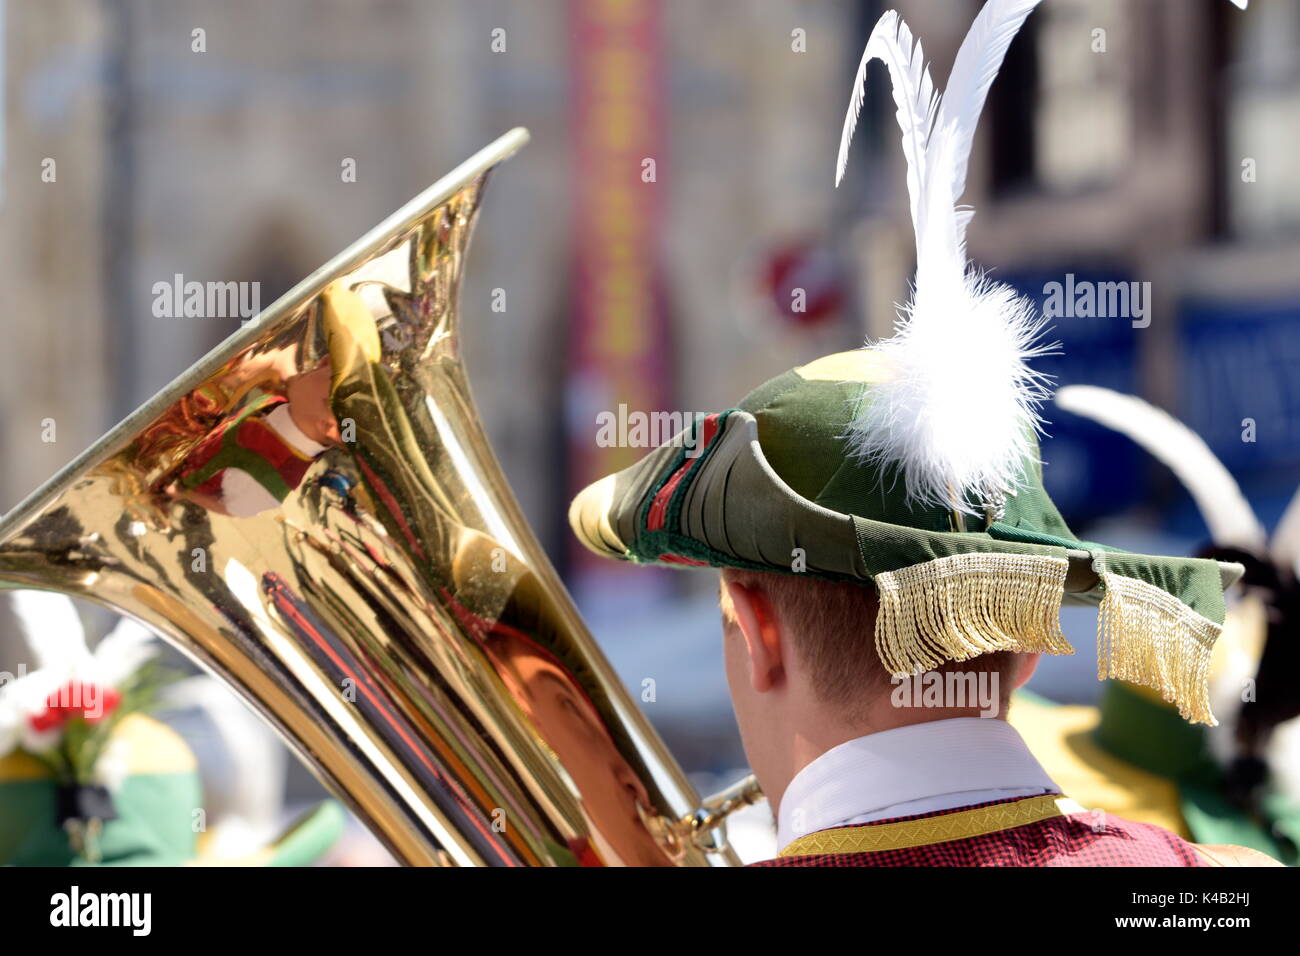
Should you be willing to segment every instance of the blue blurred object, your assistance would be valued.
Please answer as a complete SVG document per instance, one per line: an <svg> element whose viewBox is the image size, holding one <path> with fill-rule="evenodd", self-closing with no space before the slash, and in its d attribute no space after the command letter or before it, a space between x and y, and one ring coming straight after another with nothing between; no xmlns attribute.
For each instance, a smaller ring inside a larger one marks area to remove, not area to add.
<svg viewBox="0 0 1300 956"><path fill-rule="evenodd" d="M1051 407L1046 410L1048 436L1041 439L1046 489L1072 527L1140 503L1146 491L1142 454L1130 441L1110 430ZM1060 317L1052 319L1047 341L1060 341L1062 353L1035 360L1034 368L1054 378L1054 385L1084 384L1102 386L1128 393L1138 393L1137 331L1128 317ZM1068 274L1078 283L1130 282L1129 274L1117 270L1077 268L1063 264L1060 268L996 273L996 278L1007 283L1032 300L1045 315L1050 283L1061 283Z"/></svg>
<svg viewBox="0 0 1300 956"><path fill-rule="evenodd" d="M1182 306L1179 416L1206 441L1219 459L1241 480L1244 474L1288 476L1293 482L1300 468L1300 384L1295 375L1300 366L1300 303L1293 301L1257 302L1193 300ZM1255 423L1254 441L1244 439L1247 418Z"/></svg>

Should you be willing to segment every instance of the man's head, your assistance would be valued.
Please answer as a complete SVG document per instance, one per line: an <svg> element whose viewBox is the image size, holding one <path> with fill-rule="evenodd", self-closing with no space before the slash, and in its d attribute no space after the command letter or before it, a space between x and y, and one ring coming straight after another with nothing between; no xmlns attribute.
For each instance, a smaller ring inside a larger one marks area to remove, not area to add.
<svg viewBox="0 0 1300 956"><path fill-rule="evenodd" d="M1038 655L998 653L950 664L908 681L895 681L880 662L873 639L877 603L876 593L870 586L830 582L816 578L727 568L722 571L721 595L726 671L735 712L749 761L765 790L776 801L797 770L826 750L859 736L908 724L955 717L1004 716L1010 691L1030 677Z"/></svg>

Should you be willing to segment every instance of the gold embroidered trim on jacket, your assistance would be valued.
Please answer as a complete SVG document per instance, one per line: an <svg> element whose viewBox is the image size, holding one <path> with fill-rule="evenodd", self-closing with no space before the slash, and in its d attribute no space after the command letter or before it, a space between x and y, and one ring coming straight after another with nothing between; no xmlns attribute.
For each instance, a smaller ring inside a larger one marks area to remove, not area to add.
<svg viewBox="0 0 1300 956"><path fill-rule="evenodd" d="M881 660L892 675L914 675L934 668L947 661L959 661L997 651L1073 654L1060 629L1060 611L1068 564L1066 557L966 552L875 575L874 582L880 598L874 640Z"/></svg>
<svg viewBox="0 0 1300 956"><path fill-rule="evenodd" d="M1030 824L1055 817L1086 812L1084 808L1071 799L1055 794L1049 794L1006 803L907 821L830 829L807 834L794 840L780 852L779 857L826 854L871 852L904 849L970 838Z"/></svg>

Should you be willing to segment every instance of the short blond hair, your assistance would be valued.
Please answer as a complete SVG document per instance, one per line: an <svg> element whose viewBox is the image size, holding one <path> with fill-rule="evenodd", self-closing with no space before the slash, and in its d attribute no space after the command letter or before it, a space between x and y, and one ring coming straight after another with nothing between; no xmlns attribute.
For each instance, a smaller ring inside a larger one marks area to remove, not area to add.
<svg viewBox="0 0 1300 956"><path fill-rule="evenodd" d="M802 575L724 568L721 581L735 583L765 595L811 676L815 692L825 701L853 715L861 715L871 700L890 693L894 685L874 646L874 629L878 603L876 591L870 585L831 581ZM1013 653L1001 652L941 665L935 671L990 671L1009 677L1016 661ZM720 601L724 622L733 626L736 618L726 587L722 587ZM1010 680L1000 682L1003 709L1010 692Z"/></svg>

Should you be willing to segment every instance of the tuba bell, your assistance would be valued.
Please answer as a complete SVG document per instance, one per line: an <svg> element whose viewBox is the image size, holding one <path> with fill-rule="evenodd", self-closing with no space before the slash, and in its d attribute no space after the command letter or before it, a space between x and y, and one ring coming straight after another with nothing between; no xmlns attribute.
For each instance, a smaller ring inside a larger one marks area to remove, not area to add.
<svg viewBox="0 0 1300 956"><path fill-rule="evenodd" d="M273 304L33 493L0 522L0 587L51 589L104 605L149 626L244 697L401 862L413 865L735 865L722 823L726 813L757 798L753 779L702 802L597 647L520 511L481 427L458 350L458 288L485 181L494 168L528 141L527 131L516 128L471 157Z"/></svg>

